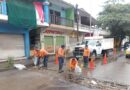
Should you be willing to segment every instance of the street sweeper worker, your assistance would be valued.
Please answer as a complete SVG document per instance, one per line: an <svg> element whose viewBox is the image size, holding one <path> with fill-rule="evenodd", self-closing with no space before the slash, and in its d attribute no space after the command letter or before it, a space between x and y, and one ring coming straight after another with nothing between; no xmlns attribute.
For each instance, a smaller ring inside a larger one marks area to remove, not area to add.
<svg viewBox="0 0 130 90"><path fill-rule="evenodd" d="M61 46L58 50L58 56L59 68L59 73L62 73L63 72L62 68L63 69L64 60L65 54L65 45L61 45Z"/></svg>
<svg viewBox="0 0 130 90"><path fill-rule="evenodd" d="M84 66L84 67L88 67L88 63L90 55L90 48L89 50L88 45L86 45L83 53Z"/></svg>
<svg viewBox="0 0 130 90"><path fill-rule="evenodd" d="M71 71L75 71L75 69L78 64L78 62L76 58L71 58L69 62L69 70Z"/></svg>
<svg viewBox="0 0 130 90"><path fill-rule="evenodd" d="M48 53L43 47L40 51L40 57L43 61L43 65L45 65L43 67L47 69L48 63Z"/></svg>
<svg viewBox="0 0 130 90"><path fill-rule="evenodd" d="M34 47L34 49L32 53L34 65L37 66L39 57L39 51L37 47Z"/></svg>

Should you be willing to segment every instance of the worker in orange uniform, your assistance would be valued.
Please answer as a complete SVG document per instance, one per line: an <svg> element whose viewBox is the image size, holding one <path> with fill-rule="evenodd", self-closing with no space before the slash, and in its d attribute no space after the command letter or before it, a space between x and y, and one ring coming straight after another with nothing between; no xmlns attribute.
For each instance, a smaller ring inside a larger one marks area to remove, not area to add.
<svg viewBox="0 0 130 90"><path fill-rule="evenodd" d="M73 72L74 70L75 72L75 69L78 64L78 62L76 58L71 58L69 62L69 70Z"/></svg>
<svg viewBox="0 0 130 90"><path fill-rule="evenodd" d="M87 67L88 65L89 58L90 54L90 48L89 50L88 45L86 45L84 51L83 55L84 63L84 67Z"/></svg>
<svg viewBox="0 0 130 90"><path fill-rule="evenodd" d="M42 60L43 58L43 66L46 70L47 69L48 63L48 53L43 47L40 51L40 56Z"/></svg>
<svg viewBox="0 0 130 90"><path fill-rule="evenodd" d="M39 51L37 47L34 47L33 53L32 51L34 65L37 66L39 57Z"/></svg>
<svg viewBox="0 0 130 90"><path fill-rule="evenodd" d="M65 55L65 51L64 48L65 50L65 45L61 45L61 46L58 50L58 55L59 67L59 73L65 72L62 70L63 69L64 59Z"/></svg>

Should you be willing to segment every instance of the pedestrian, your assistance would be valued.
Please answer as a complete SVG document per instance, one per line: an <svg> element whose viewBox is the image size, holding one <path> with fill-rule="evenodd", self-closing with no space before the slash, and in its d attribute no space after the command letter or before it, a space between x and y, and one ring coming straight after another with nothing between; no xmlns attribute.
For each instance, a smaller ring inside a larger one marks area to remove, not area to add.
<svg viewBox="0 0 130 90"><path fill-rule="evenodd" d="M59 67L59 73L65 72L61 69L63 69L64 60L65 54L65 45L61 45L61 46L58 50L58 55Z"/></svg>
<svg viewBox="0 0 130 90"><path fill-rule="evenodd" d="M88 45L86 45L83 53L84 66L84 67L88 67L88 63L90 54L90 49L89 51Z"/></svg>
<svg viewBox="0 0 130 90"><path fill-rule="evenodd" d="M70 59L69 64L69 69L72 73L73 71L74 73L76 66L78 66L78 62L76 58L74 57Z"/></svg>
<svg viewBox="0 0 130 90"><path fill-rule="evenodd" d="M40 51L40 57L43 61L42 60L43 64L43 66L46 70L48 66L48 53L43 47Z"/></svg>
<svg viewBox="0 0 130 90"><path fill-rule="evenodd" d="M34 47L34 49L32 53L33 57L33 62L35 66L36 67L38 63L39 55L39 51L37 47Z"/></svg>

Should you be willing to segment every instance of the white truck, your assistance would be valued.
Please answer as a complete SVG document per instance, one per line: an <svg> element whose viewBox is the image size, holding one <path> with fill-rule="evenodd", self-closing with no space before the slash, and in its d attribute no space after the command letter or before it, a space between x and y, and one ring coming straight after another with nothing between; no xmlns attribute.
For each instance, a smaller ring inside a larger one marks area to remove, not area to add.
<svg viewBox="0 0 130 90"><path fill-rule="evenodd" d="M97 36L93 37L88 37L84 38L84 39L80 44L76 46L73 52L74 56L78 58L82 56L83 56L83 51L85 47L85 45L88 45L89 48L91 53L91 56L95 56L95 57L103 55L103 57L105 53L108 54L110 50L113 50L114 46L114 38L104 38L101 36Z"/></svg>

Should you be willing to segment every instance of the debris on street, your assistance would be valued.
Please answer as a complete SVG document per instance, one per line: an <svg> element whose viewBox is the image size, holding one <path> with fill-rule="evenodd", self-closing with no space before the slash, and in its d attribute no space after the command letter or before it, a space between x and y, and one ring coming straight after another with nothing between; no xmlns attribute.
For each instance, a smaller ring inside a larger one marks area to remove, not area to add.
<svg viewBox="0 0 130 90"><path fill-rule="evenodd" d="M21 64L14 64L14 66L16 69L21 70L26 69L26 66Z"/></svg>
<svg viewBox="0 0 130 90"><path fill-rule="evenodd" d="M76 83L80 85L85 86L92 89L106 90L127 90L128 86L127 85L123 85L112 82L102 81L91 78L83 78L79 80L80 79L76 79L75 80L76 76L74 76L71 74L67 75L69 76L68 79L70 82Z"/></svg>
<svg viewBox="0 0 130 90"><path fill-rule="evenodd" d="M90 82L95 85L98 84L93 80Z"/></svg>

